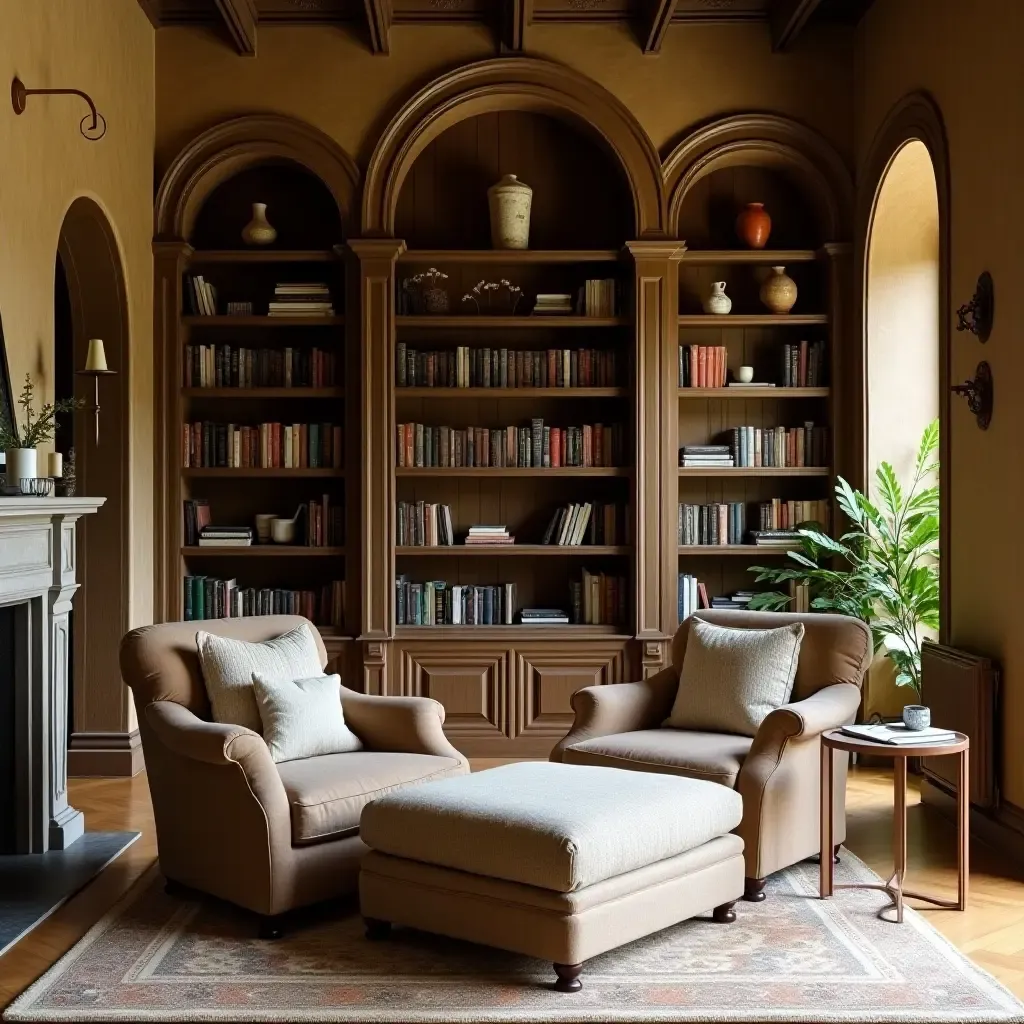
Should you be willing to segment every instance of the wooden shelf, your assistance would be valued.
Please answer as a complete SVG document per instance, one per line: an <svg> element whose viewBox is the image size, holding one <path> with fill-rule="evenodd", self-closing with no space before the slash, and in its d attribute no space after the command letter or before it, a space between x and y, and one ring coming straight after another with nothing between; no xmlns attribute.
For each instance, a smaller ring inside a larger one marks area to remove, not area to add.
<svg viewBox="0 0 1024 1024"><path fill-rule="evenodd" d="M545 264L593 262L616 262L622 258L622 251L614 249L598 250L492 250L408 250L399 257L399 261L405 263L464 263L519 264Z"/></svg>
<svg viewBox="0 0 1024 1024"><path fill-rule="evenodd" d="M767 326L783 326L796 327L820 325L827 325L829 321L828 314L730 314L724 315L702 314L683 314L678 317L679 327L718 327L722 329Z"/></svg>
<svg viewBox="0 0 1024 1024"><path fill-rule="evenodd" d="M477 639L481 640L496 639L507 640L513 637L522 640L601 637L627 640L632 637L617 625L596 625L552 624L548 625L514 624L510 625L454 625L396 626L395 633L397 639L421 639L431 636L448 639Z"/></svg>
<svg viewBox="0 0 1024 1024"><path fill-rule="evenodd" d="M342 557L347 553L345 547L325 546L254 544L247 546L182 546L181 555L189 557L247 557L270 558L297 557L317 557L321 556Z"/></svg>
<svg viewBox="0 0 1024 1024"><path fill-rule="evenodd" d="M830 388L826 387L752 387L699 388L687 387L678 389L680 400L722 399L727 400L760 399L810 399L827 398L830 394Z"/></svg>
<svg viewBox="0 0 1024 1024"><path fill-rule="evenodd" d="M252 468L196 467L181 469L182 476L188 478L262 478L283 477L328 478L342 479L345 474L343 469L325 468Z"/></svg>
<svg viewBox="0 0 1024 1024"><path fill-rule="evenodd" d="M259 250L196 250L188 259L189 265L226 264L320 263L338 263L340 258L336 253L330 250L284 250L263 249Z"/></svg>
<svg viewBox="0 0 1024 1024"><path fill-rule="evenodd" d="M832 471L827 467L737 467L733 468L719 467L700 468L680 467L677 470L679 477L818 477L828 477Z"/></svg>
<svg viewBox="0 0 1024 1024"><path fill-rule="evenodd" d="M627 467L395 467L395 474L399 477L431 477L532 478L555 477L629 477L632 471Z"/></svg>
<svg viewBox="0 0 1024 1024"><path fill-rule="evenodd" d="M349 635L343 634L339 628L335 627L319 625L315 625L316 630L319 632L322 638L340 641L353 641L356 637Z"/></svg>
<svg viewBox="0 0 1024 1024"><path fill-rule="evenodd" d="M186 327L223 328L265 328L326 327L343 325L345 321L344 316L306 317L271 317L264 315L234 316L223 315L207 316L186 315L181 318L182 325Z"/></svg>
<svg viewBox="0 0 1024 1024"><path fill-rule="evenodd" d="M396 398L437 399L474 399L487 398L498 399L579 398L618 398L627 397L630 393L629 389L618 387L533 387L511 388L487 387L457 388L449 387L395 387Z"/></svg>
<svg viewBox="0 0 1024 1024"><path fill-rule="evenodd" d="M632 553L632 548L628 546L596 545L551 545L529 544L497 545L476 545L457 544L446 546L399 546L395 548L397 556L421 557L503 557L518 556L541 557L587 557L628 555Z"/></svg>
<svg viewBox="0 0 1024 1024"><path fill-rule="evenodd" d="M295 398L300 399L339 398L345 397L345 389L341 387L259 387L249 388L227 387L188 387L180 389L183 397L230 399L282 399Z"/></svg>
<svg viewBox="0 0 1024 1024"><path fill-rule="evenodd" d="M596 317L561 315L539 316L526 315L514 316L461 315L400 315L395 318L398 328L462 328L479 330L494 329L537 329L541 330L573 328L577 329L625 326L633 322L629 317Z"/></svg>
<svg viewBox="0 0 1024 1024"><path fill-rule="evenodd" d="M819 257L817 251L809 249L792 249L788 250L686 250L682 257L682 264L701 265L726 264L783 265L817 261Z"/></svg>
<svg viewBox="0 0 1024 1024"><path fill-rule="evenodd" d="M791 550L800 550L800 545L795 543L791 545L780 545L762 546L750 544L715 545L680 545L677 552L681 556L744 556L748 557L755 554L759 556L765 555L769 556L783 554Z"/></svg>

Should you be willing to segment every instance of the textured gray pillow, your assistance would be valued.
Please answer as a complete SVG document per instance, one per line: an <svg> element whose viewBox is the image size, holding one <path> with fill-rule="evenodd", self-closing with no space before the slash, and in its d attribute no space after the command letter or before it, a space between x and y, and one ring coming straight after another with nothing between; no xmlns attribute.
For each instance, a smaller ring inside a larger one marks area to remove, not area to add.
<svg viewBox="0 0 1024 1024"><path fill-rule="evenodd" d="M252 681L263 725L263 735L274 761L279 762L331 754L351 752L362 749L362 742L346 725L340 698L340 676L336 674L319 676L291 681L253 673Z"/></svg>
<svg viewBox="0 0 1024 1024"><path fill-rule="evenodd" d="M692 618L677 693L671 713L663 725L674 728L734 734L753 737L764 718L772 711L788 702L792 691L804 629L802 622L769 629L727 628Z"/></svg>
<svg viewBox="0 0 1024 1024"><path fill-rule="evenodd" d="M259 733L263 729L253 689L252 678L254 671L273 678L290 680L322 675L323 667L312 628L308 623L303 624L267 642L249 642L217 636L204 631L197 632L197 645L200 663L215 723L242 725Z"/></svg>

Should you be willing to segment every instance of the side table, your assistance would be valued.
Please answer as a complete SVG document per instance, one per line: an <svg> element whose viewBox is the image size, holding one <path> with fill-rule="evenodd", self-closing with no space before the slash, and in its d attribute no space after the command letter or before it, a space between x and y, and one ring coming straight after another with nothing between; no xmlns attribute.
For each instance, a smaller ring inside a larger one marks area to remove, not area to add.
<svg viewBox="0 0 1024 1024"><path fill-rule="evenodd" d="M899 746L863 740L845 735L839 730L829 730L821 736L821 805L820 809L821 837L820 897L829 898L838 888L877 889L887 894L896 910L896 923L902 923L905 898L921 900L946 909L966 910L968 894L969 850L969 773L968 761L969 737L958 732L952 742ZM835 884L833 857L833 754L835 750L893 758L894 768L893 873L885 883ZM953 755L959 756L959 773L957 798L958 852L958 895L955 902L903 889L907 861L907 830L906 807L908 758Z"/></svg>

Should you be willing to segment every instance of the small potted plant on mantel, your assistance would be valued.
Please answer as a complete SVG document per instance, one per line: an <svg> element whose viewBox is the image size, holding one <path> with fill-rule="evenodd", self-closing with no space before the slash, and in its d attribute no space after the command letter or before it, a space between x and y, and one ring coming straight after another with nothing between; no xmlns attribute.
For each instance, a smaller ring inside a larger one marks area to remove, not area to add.
<svg viewBox="0 0 1024 1024"><path fill-rule="evenodd" d="M37 413L34 408L35 400L35 387L30 374L26 374L24 384L16 404L23 410L21 425L16 420L9 426L0 421L0 450L4 450L6 465L5 471L8 487L17 487L20 480L37 478L37 446L53 440L56 424L55 416L60 413L71 412L84 405L84 400L66 399L43 404Z"/></svg>

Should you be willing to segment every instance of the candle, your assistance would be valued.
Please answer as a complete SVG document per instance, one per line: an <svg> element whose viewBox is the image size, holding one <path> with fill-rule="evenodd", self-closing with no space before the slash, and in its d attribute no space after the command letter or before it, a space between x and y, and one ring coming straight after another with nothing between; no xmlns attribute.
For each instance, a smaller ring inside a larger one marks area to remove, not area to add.
<svg viewBox="0 0 1024 1024"><path fill-rule="evenodd" d="M103 372L108 370L105 354L103 339L94 338L89 340L87 357L85 368L85 372Z"/></svg>
<svg viewBox="0 0 1024 1024"><path fill-rule="evenodd" d="M58 452L50 452L47 457L47 476L54 478L62 478L62 454Z"/></svg>

